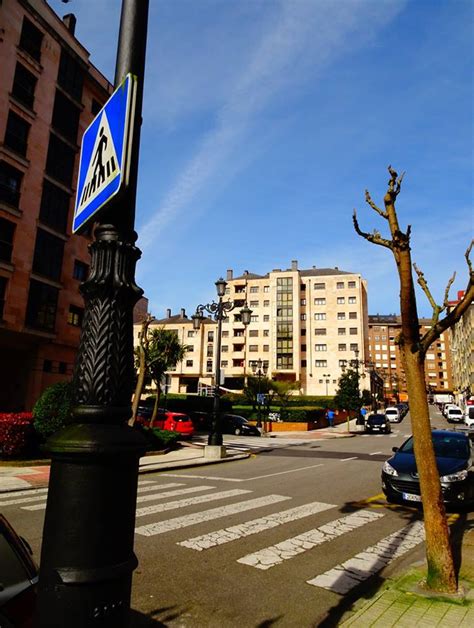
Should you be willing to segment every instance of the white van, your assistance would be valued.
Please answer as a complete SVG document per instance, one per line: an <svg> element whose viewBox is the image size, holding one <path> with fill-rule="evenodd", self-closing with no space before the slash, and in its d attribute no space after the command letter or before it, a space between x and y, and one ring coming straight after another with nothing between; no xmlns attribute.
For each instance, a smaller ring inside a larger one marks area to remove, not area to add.
<svg viewBox="0 0 474 628"><path fill-rule="evenodd" d="M470 427L474 427L474 406L472 405L466 407L466 411L464 417L464 422L466 426Z"/></svg>
<svg viewBox="0 0 474 628"><path fill-rule="evenodd" d="M389 422L399 422L401 421L401 417L399 409L397 407L393 406L394 407L387 407L384 411L385 414Z"/></svg>

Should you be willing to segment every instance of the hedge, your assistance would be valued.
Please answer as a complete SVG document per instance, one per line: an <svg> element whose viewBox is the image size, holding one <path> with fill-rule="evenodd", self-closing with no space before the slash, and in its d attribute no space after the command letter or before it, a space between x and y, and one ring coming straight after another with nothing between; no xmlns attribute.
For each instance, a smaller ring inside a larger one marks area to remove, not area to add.
<svg viewBox="0 0 474 628"><path fill-rule="evenodd" d="M40 437L45 440L54 433L69 423L72 404L73 387L71 381L59 382L45 389L33 408L34 426Z"/></svg>
<svg viewBox="0 0 474 628"><path fill-rule="evenodd" d="M21 457L29 455L35 451L36 445L35 431L33 425L33 415L30 413L0 413L0 455L3 457Z"/></svg>
<svg viewBox="0 0 474 628"><path fill-rule="evenodd" d="M176 395L176 396L167 395L166 400L166 409L171 411L184 413L187 414L194 411L211 412L213 411L213 397L207 397L195 395L189 395L185 397ZM232 412L232 404L227 398L220 398L220 408L222 412ZM160 407L165 407L165 395L160 395ZM154 400L153 396L145 398L145 404L151 404Z"/></svg>

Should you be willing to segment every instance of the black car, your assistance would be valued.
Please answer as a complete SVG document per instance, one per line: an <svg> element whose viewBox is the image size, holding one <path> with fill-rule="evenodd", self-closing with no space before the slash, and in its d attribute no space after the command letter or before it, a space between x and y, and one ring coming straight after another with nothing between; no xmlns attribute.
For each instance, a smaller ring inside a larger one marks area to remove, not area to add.
<svg viewBox="0 0 474 628"><path fill-rule="evenodd" d="M391 432L391 428L390 423L388 419L385 414L381 413L375 413L368 415L365 425L365 430L368 432L372 432L376 431L380 432L389 433Z"/></svg>
<svg viewBox="0 0 474 628"><path fill-rule="evenodd" d="M256 426L252 425L242 416L231 414L223 414L221 418L222 432L227 434L244 435L261 436L260 432Z"/></svg>
<svg viewBox="0 0 474 628"><path fill-rule="evenodd" d="M440 476L443 499L446 504L466 504L474 501L474 472L472 468L473 454L472 443L467 433L444 430L432 430L432 436L437 465ZM413 446L413 435L398 448L393 447L394 455L382 465L382 489L388 501L397 502L403 501L414 502L421 502L419 478L417 470Z"/></svg>

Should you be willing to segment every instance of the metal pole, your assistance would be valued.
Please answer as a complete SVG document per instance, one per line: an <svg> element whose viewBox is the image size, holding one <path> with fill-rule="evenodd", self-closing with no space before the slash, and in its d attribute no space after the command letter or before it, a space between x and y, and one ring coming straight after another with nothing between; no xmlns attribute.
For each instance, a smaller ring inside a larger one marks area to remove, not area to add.
<svg viewBox="0 0 474 628"><path fill-rule="evenodd" d="M261 370L259 366L257 373L258 381L258 387L257 408L257 427L260 428L262 427L261 416L261 405L260 401L261 385Z"/></svg>
<svg viewBox="0 0 474 628"><path fill-rule="evenodd" d="M213 413L211 429L208 439L208 445L213 446L223 446L223 440L220 422L220 398L219 391L221 370L220 366L221 358L221 335L223 314L222 307L222 297L219 297L217 312L216 316L218 325L217 326L216 351L215 376L215 383L213 407Z"/></svg>
<svg viewBox="0 0 474 628"><path fill-rule="evenodd" d="M47 442L52 460L43 536L38 593L38 610L37 625L41 628L88 628L125 628L129 623L132 572L137 565L133 544L139 457L144 453L146 445L141 435L126 424L130 416L134 374L133 363L133 306L144 292L135 284L135 266L141 252L134 245L137 235L133 232L148 11L148 0L123 0L117 61L116 85L129 71L136 75L138 84L129 188L124 195L101 215L101 224L95 229L95 240L91 247L91 270L88 279L81 287L85 302L85 313L74 373L74 406L71 424Z"/></svg>

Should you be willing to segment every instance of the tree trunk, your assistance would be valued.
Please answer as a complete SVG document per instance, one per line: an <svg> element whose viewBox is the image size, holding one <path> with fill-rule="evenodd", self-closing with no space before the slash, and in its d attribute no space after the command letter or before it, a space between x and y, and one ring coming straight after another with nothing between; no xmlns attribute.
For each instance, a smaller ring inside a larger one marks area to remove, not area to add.
<svg viewBox="0 0 474 628"><path fill-rule="evenodd" d="M140 345L138 349L139 353L139 367L137 381L132 404L132 415L128 423L131 426L135 425L138 408L140 402L145 380L146 371L145 364L145 353L144 348Z"/></svg>
<svg viewBox="0 0 474 628"><path fill-rule="evenodd" d="M153 411L149 427L152 428L157 417L159 404L160 397L161 395L160 384L159 382L155 382L157 389Z"/></svg>

